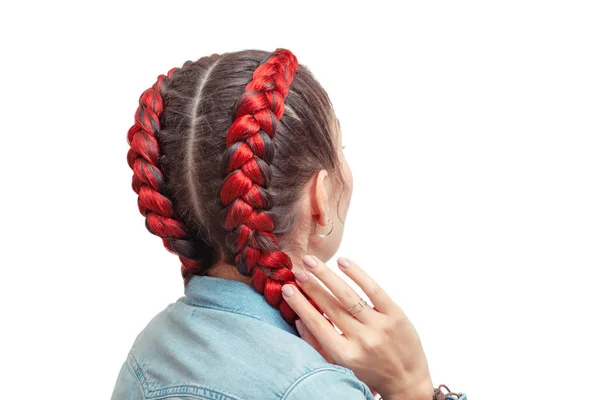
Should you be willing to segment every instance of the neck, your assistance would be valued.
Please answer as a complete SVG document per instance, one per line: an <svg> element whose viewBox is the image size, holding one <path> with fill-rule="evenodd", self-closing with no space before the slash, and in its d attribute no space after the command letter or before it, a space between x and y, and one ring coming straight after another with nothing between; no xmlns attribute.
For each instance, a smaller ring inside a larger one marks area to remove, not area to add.
<svg viewBox="0 0 600 400"><path fill-rule="evenodd" d="M251 277L242 275L237 269L235 265L220 263L210 269L207 274L208 276L235 280L240 281L251 285Z"/></svg>
<svg viewBox="0 0 600 400"><path fill-rule="evenodd" d="M237 269L237 267L233 265L225 263L218 263L209 270L207 274L208 276L235 280L243 282L251 286L251 277L242 275ZM302 269L304 268L302 262L300 258L290 254L292 260L293 266L293 271L298 268Z"/></svg>

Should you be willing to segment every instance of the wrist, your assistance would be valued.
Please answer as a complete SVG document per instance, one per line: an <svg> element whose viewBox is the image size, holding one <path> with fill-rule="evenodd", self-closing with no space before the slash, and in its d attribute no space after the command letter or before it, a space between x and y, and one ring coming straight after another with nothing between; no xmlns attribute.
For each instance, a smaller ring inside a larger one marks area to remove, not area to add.
<svg viewBox="0 0 600 400"><path fill-rule="evenodd" d="M432 400L434 396L434 388L432 383L430 380L418 385L412 385L403 389L385 393L380 393L382 397L382 400Z"/></svg>

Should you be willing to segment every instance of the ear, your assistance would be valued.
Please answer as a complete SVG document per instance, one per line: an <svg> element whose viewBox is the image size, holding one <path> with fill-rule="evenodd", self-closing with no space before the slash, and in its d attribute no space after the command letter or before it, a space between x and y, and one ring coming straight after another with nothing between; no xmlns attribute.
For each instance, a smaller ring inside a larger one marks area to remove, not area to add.
<svg viewBox="0 0 600 400"><path fill-rule="evenodd" d="M328 172L325 170L321 170L312 178L314 180L310 194L312 215L318 219L318 223L323 226L327 225L328 202L329 198L329 191L328 193L329 185Z"/></svg>

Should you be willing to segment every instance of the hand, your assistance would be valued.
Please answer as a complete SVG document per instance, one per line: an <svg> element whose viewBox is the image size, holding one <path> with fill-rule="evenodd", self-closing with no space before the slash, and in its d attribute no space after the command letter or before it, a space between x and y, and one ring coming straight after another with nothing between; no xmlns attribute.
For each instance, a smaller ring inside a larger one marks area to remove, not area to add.
<svg viewBox="0 0 600 400"><path fill-rule="evenodd" d="M300 318L308 330L335 363L352 370L359 379L378 392L386 399L400 398L408 400L432 399L433 387L426 358L417 332L400 307L386 294L384 290L357 265L344 259L339 259L338 264L341 270L360 287L375 307L367 306L353 318L348 309L358 303L360 297L344 280L314 256L304 256L305 269L294 268L296 283L283 286L283 297ZM308 301L299 288L310 297L327 316L344 334L340 335L326 318ZM291 296L286 295L290 287L293 292ZM351 312L355 312L361 307L355 306ZM303 272L307 280L302 279ZM327 288L320 284L319 279Z"/></svg>
<svg viewBox="0 0 600 400"><path fill-rule="evenodd" d="M298 331L302 339L312 346L318 352L330 363L335 365L335 362L331 356L322 346L318 341L306 327L300 318L295 321L295 323ZM369 388L374 397L379 394L371 388Z"/></svg>

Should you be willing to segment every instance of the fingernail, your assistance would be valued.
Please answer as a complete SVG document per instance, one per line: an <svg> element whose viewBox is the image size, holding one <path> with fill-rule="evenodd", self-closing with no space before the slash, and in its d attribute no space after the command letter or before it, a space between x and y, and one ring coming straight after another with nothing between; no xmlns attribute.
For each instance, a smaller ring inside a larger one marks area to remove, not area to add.
<svg viewBox="0 0 600 400"><path fill-rule="evenodd" d="M299 269L295 271L294 270L295 277L301 282L306 282L309 278L308 274L304 271Z"/></svg>
<svg viewBox="0 0 600 400"><path fill-rule="evenodd" d="M284 297L290 297L294 294L294 290L292 286L292 285L287 284L282 287L282 293Z"/></svg>
<svg viewBox="0 0 600 400"><path fill-rule="evenodd" d="M303 336L305 332L305 326L303 323L299 318L295 323L297 329L301 337L302 336Z"/></svg>
<svg viewBox="0 0 600 400"><path fill-rule="evenodd" d="M338 260L338 264L342 267L347 269L348 268L350 267L350 264L348 260L344 258L340 257Z"/></svg>
<svg viewBox="0 0 600 400"><path fill-rule="evenodd" d="M314 256L306 255L303 258L304 263L310 268L313 268L317 266L317 261Z"/></svg>

